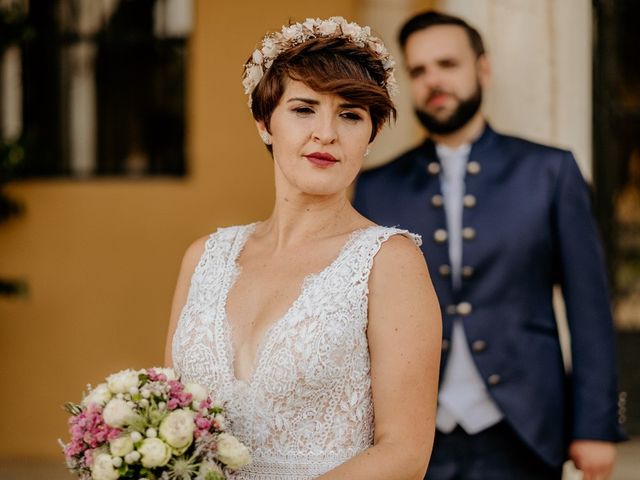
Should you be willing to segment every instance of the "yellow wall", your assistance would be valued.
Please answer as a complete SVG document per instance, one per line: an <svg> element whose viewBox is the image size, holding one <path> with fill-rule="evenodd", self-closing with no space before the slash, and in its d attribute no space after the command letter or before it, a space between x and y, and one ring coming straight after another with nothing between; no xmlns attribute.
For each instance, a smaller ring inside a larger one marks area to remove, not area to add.
<svg viewBox="0 0 640 480"><path fill-rule="evenodd" d="M19 182L10 186L7 193L25 203L27 214L0 226L0 275L24 278L29 282L30 294L26 299L0 299L0 457L59 457L57 437L67 438L63 402L79 401L86 382L98 383L106 374L127 367L141 368L161 363L170 302L181 256L190 241L223 225L243 223L268 216L273 198L271 160L255 133L240 82L242 64L266 30L274 30L291 18L297 20L310 16L342 15L354 19L358 2L354 0L247 2L196 0L196 27L192 38L189 67L188 142L190 175L186 179L138 180L111 179L82 181L60 180Z"/></svg>

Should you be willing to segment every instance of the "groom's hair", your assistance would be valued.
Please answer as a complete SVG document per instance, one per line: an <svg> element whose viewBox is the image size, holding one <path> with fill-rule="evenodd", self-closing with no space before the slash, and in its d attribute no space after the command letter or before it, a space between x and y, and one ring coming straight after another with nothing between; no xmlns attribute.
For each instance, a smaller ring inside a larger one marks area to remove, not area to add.
<svg viewBox="0 0 640 480"><path fill-rule="evenodd" d="M478 30L459 17L438 12L433 10L430 10L425 12L418 14L409 19L402 27L398 36L398 40L403 51L409 38L413 33L436 26L449 25L461 27L467 35L472 48L477 58L485 54L485 47L481 36Z"/></svg>

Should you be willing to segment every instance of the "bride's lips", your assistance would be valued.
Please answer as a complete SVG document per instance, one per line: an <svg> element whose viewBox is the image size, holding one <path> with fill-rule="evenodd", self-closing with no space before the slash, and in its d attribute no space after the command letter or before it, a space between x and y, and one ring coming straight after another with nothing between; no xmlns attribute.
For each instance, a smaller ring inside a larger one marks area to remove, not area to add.
<svg viewBox="0 0 640 480"><path fill-rule="evenodd" d="M338 163L338 160L329 153L321 152L314 152L304 156L313 164L319 167L323 167L325 168Z"/></svg>

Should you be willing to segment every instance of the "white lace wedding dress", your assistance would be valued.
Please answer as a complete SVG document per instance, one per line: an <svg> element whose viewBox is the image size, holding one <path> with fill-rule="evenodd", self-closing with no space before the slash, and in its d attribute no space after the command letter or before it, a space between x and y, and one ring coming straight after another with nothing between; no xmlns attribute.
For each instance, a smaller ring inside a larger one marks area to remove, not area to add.
<svg viewBox="0 0 640 480"><path fill-rule="evenodd" d="M207 386L216 401L225 404L232 431L252 451L253 463L233 474L233 479L309 479L321 475L371 446L373 439L373 413L367 336L368 280L374 257L383 242L394 234L404 234L420 244L419 237L399 229L375 226L355 231L349 238L336 259L322 271L305 277L299 296L283 317L270 327L257 354L255 370L248 381L239 381L234 375L231 335L225 308L228 293L240 270L236 261L248 237L256 227L252 225L221 228L210 237L193 275L187 301L182 312L172 344L173 365L185 381L195 381Z"/></svg>

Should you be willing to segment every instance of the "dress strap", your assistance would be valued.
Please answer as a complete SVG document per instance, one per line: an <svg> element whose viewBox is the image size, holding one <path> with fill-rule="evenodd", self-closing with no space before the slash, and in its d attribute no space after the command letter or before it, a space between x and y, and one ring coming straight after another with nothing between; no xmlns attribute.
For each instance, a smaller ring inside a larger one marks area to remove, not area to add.
<svg viewBox="0 0 640 480"><path fill-rule="evenodd" d="M378 225L364 229L358 233L352 244L348 255L357 266L351 273L352 277L350 280L345 279L346 283L356 287L363 300L362 304L365 309L368 303L368 281L375 257L384 243L390 238L395 235L401 235L410 239L418 246L422 245L422 240L420 236L407 230L393 227L376 226Z"/></svg>

